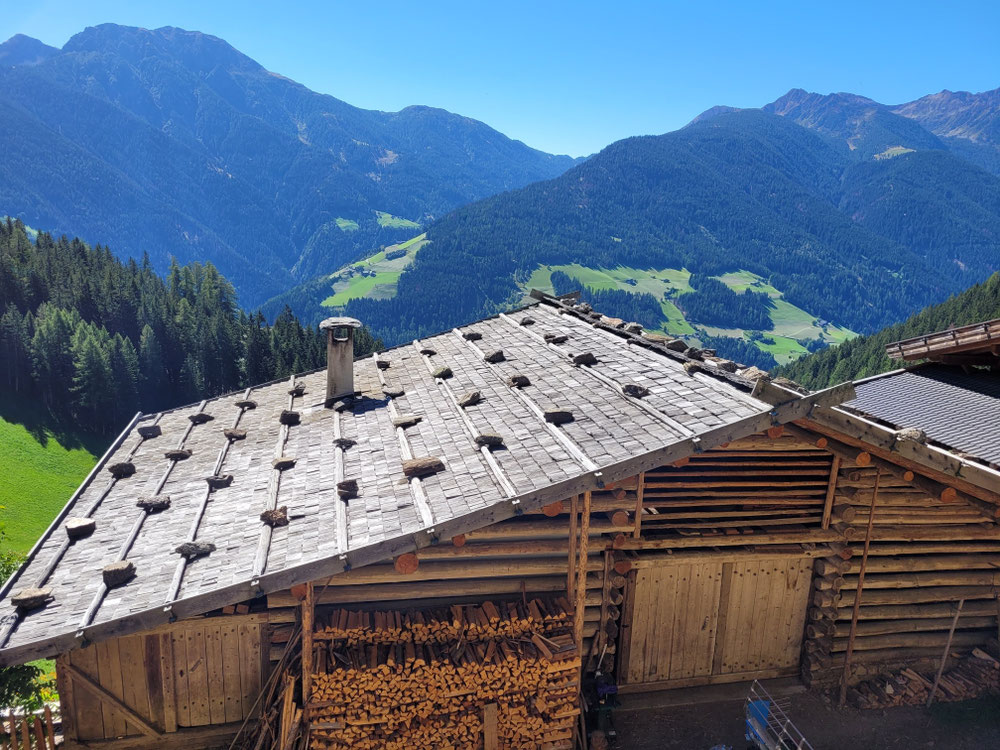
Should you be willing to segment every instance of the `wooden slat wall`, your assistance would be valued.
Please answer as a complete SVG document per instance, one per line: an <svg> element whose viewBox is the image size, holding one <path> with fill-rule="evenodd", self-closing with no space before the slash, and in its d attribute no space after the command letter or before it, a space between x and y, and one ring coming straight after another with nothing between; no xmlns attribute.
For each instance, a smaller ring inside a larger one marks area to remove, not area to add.
<svg viewBox="0 0 1000 750"><path fill-rule="evenodd" d="M209 618L182 622L142 634L122 637L73 651L62 657L159 730L168 733L183 727L215 725L241 721L248 715L261 687L265 664L262 658L267 623L259 615ZM83 741L141 735L140 730L125 719L121 713L86 689L78 687L70 691L72 705L63 705L63 712L70 711L78 740ZM62 675L60 679L64 683L72 678Z"/></svg>

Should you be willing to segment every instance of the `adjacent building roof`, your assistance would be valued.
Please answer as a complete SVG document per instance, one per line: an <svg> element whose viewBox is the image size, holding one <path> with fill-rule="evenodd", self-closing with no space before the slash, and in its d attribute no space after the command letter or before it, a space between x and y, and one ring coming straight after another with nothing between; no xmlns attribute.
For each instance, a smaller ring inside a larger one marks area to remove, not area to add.
<svg viewBox="0 0 1000 750"><path fill-rule="evenodd" d="M406 345L355 362L355 396L332 407L325 402L325 371L314 372L135 420L116 441L0 594L0 664L64 651L82 643L136 631L398 555L749 434L807 415L812 405L838 402L851 391L840 388L807 396L740 377L623 330L584 307L548 297L539 304ZM31 586L47 589L51 598L38 609L16 609L10 595Z"/></svg>
<svg viewBox="0 0 1000 750"><path fill-rule="evenodd" d="M1000 319L956 327L946 330L891 343L886 346L886 353L891 358L912 361L926 358L942 361L956 361L957 355L985 353L995 358L1000 352Z"/></svg>
<svg viewBox="0 0 1000 750"><path fill-rule="evenodd" d="M855 383L856 398L843 404L843 409L865 415L897 429L915 428L922 431L930 441L968 457L996 467L1000 465L1000 374L988 369L960 367L942 364L930 364L898 371Z"/></svg>

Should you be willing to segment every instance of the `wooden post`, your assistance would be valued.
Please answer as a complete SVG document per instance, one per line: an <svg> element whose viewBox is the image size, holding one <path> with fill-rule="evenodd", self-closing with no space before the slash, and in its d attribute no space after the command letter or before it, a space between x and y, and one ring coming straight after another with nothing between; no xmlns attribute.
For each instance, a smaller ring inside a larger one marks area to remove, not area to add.
<svg viewBox="0 0 1000 750"><path fill-rule="evenodd" d="M496 703L489 703L484 706L483 715L484 750L498 750L499 745L498 740L498 707Z"/></svg>
<svg viewBox="0 0 1000 750"><path fill-rule="evenodd" d="M926 703L927 708L931 705L944 670L954 634L964 603L965 599L960 599L957 606L953 619L951 623L945 646L937 673Z"/></svg>
<svg viewBox="0 0 1000 750"><path fill-rule="evenodd" d="M854 600L851 624L840 687L839 702L840 707L845 706L850 668L860 611L860 606L875 514L875 506L877 501L881 476L880 467L876 472L862 557L860 565L857 587Z"/></svg>
<svg viewBox="0 0 1000 750"><path fill-rule="evenodd" d="M572 495L570 503L570 523L568 551L567 576L567 599L571 601L575 598L575 580L576 558L577 531L578 519L578 495Z"/></svg>
<svg viewBox="0 0 1000 750"><path fill-rule="evenodd" d="M832 461L830 477L823 512L821 528L828 529L830 525L831 519L832 507L839 474L840 463L841 461L840 457L835 455Z"/></svg>
<svg viewBox="0 0 1000 750"><path fill-rule="evenodd" d="M583 504L580 522L580 532L576 578L575 625L575 639L578 651L581 656L581 667L582 665L582 646L585 609L589 530L591 507L591 494L588 490L583 496Z"/></svg>
<svg viewBox="0 0 1000 750"><path fill-rule="evenodd" d="M313 638L315 607L314 586L311 582L306 585L306 595L302 602L301 608L302 636L302 704L305 710L304 716L307 723L309 719L308 707L311 693L311 680L313 669Z"/></svg>
<svg viewBox="0 0 1000 750"><path fill-rule="evenodd" d="M636 503L633 538L640 538L641 528L642 513L644 494L645 475L643 471L638 475L637 494L637 499Z"/></svg>

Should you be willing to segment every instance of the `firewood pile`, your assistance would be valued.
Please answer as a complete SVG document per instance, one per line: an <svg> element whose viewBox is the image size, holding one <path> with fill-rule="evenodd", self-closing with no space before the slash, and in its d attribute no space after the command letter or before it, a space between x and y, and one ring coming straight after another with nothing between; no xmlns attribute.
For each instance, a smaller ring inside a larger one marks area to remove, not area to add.
<svg viewBox="0 0 1000 750"><path fill-rule="evenodd" d="M434 748L483 748L486 735L495 736L495 748L570 748L579 711L578 696L580 658L572 637L572 610L565 598L552 602L504 603L407 612L351 613L336 611L316 623L319 632L314 651L315 668L310 705L311 747L338 750Z"/></svg>
<svg viewBox="0 0 1000 750"><path fill-rule="evenodd" d="M907 668L887 677L882 677L866 680L847 693L852 704L859 708L869 709L908 705L925 705L934 683L934 675L922 674ZM1000 662L982 650L976 648L971 655L960 660L956 666L942 674L933 699L937 702L950 702L966 700L988 693L1000 693Z"/></svg>
<svg viewBox="0 0 1000 750"><path fill-rule="evenodd" d="M318 615L315 639L345 641L347 645L412 643L417 644L444 644L462 640L476 642L500 638L515 639L538 632L542 629L551 631L568 623L573 613L572 606L564 596L547 604L538 598L528 602L503 602L496 604L488 601L480 605L454 605L449 608L427 609L423 610L358 612L340 609L325 615Z"/></svg>

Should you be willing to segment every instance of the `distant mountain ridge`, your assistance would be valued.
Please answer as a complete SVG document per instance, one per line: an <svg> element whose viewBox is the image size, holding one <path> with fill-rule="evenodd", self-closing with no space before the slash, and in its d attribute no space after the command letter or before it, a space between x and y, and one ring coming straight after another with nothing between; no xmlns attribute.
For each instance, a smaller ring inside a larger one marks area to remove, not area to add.
<svg viewBox="0 0 1000 750"><path fill-rule="evenodd" d="M0 45L0 127L8 144L0 168L0 212L18 216L27 223L105 241L119 254L137 256L148 250L156 267L164 270L170 254L182 261L211 259L234 282L245 304L256 304L301 279L335 268L364 250L404 239L411 229L391 217L424 224L464 203L560 174L576 160L543 153L511 139L475 120L421 105L394 112L365 111L270 72L217 37L170 27L152 30L104 24L74 35L60 51L22 35Z"/></svg>
<svg viewBox="0 0 1000 750"><path fill-rule="evenodd" d="M763 109L714 108L678 132L620 140L559 177L463 207L427 227L427 245L397 280L395 297L387 300L353 299L345 307L392 343L426 334L488 314L516 301L539 268L576 266L584 268L685 269L699 279L736 272L750 273L782 292L784 299L817 318L861 333L875 331L983 279L1000 268L1000 179L915 120L869 99L848 94L820 95L795 90ZM767 345L767 330L741 331L715 322L706 329L708 336L738 336ZM708 285L709 307L725 306L723 290ZM305 318L316 313L300 308L303 296L294 292L285 296ZM684 296L666 301L683 307Z"/></svg>

